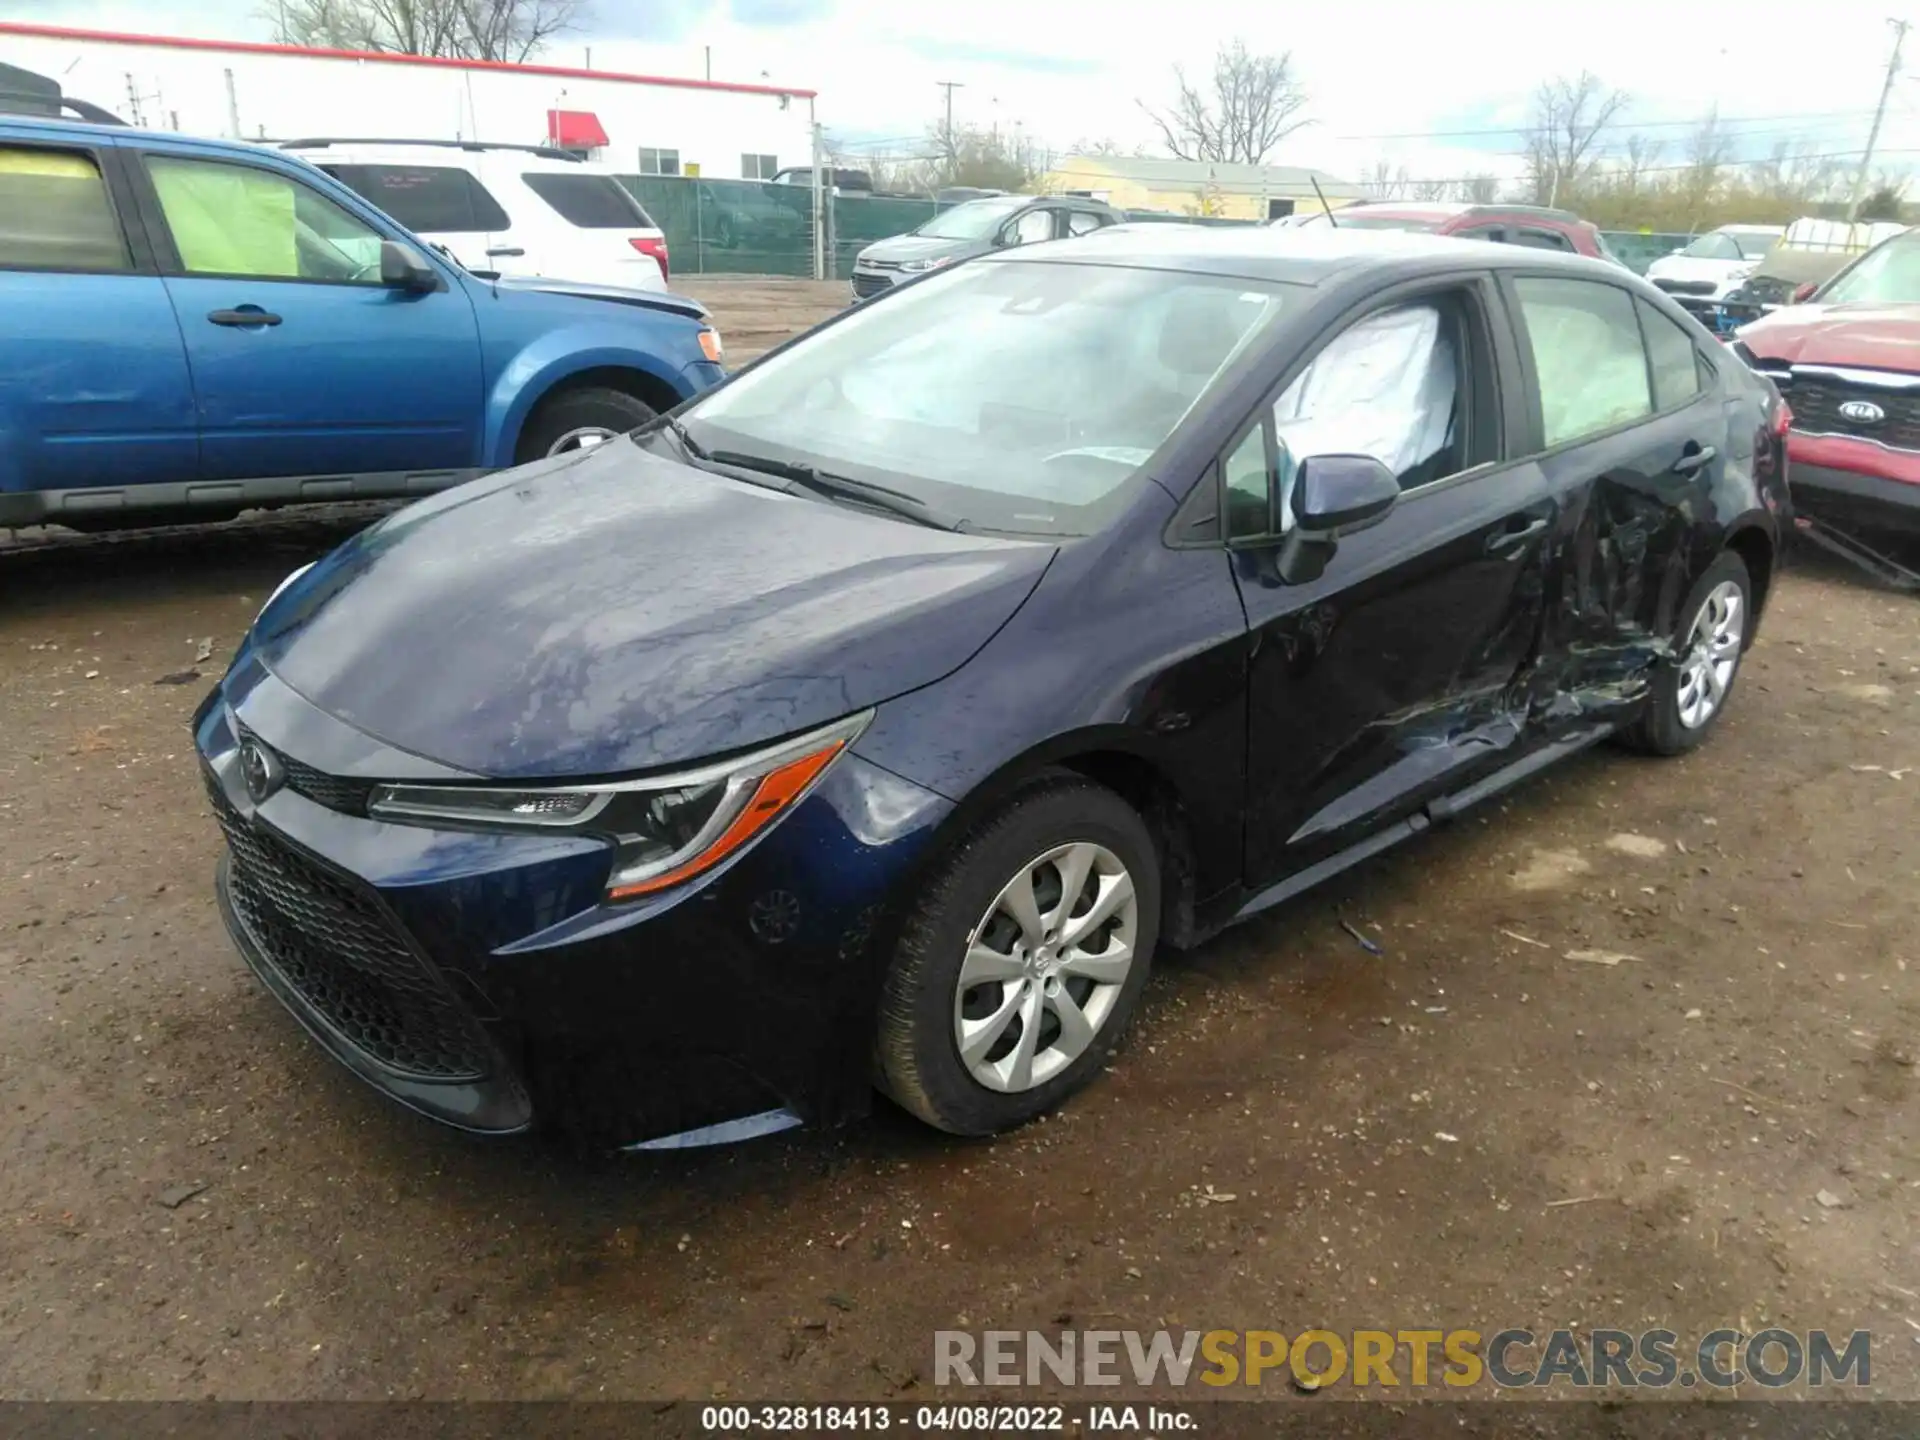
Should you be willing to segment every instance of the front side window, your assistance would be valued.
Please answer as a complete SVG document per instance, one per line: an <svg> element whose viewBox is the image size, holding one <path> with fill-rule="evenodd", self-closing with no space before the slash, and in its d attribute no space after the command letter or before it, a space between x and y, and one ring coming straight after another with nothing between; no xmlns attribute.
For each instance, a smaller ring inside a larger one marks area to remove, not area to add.
<svg viewBox="0 0 1920 1440"><path fill-rule="evenodd" d="M1822 303L1920 304L1920 234L1910 233L1885 241L1828 284L1816 297Z"/></svg>
<svg viewBox="0 0 1920 1440"><path fill-rule="evenodd" d="M743 154L741 158L741 178L747 180L768 181L774 179L779 169L776 156L763 154ZM810 172L807 183L811 181Z"/></svg>
<svg viewBox="0 0 1920 1440"><path fill-rule="evenodd" d="M1647 362L1632 298L1624 289L1587 280L1525 277L1514 281L1526 327L1539 386L1545 445L1552 448L1653 413Z"/></svg>
<svg viewBox="0 0 1920 1440"><path fill-rule="evenodd" d="M1570 241L1561 233L1540 228L1524 227L1516 230L1512 242L1525 247L1571 252L1574 248Z"/></svg>
<svg viewBox="0 0 1920 1440"><path fill-rule="evenodd" d="M1644 302L1639 302L1639 310L1647 347L1656 409L1665 410L1683 404L1697 395L1702 387L1701 366L1693 342L1682 327Z"/></svg>
<svg viewBox="0 0 1920 1440"><path fill-rule="evenodd" d="M250 166L149 154L145 163L186 273L379 285L381 234L310 187L282 174Z"/></svg>
<svg viewBox="0 0 1920 1440"><path fill-rule="evenodd" d="M1008 236L1008 244L1021 245L1042 242L1054 237L1054 212L1043 208L1029 211L1018 218L1011 227Z"/></svg>
<svg viewBox="0 0 1920 1440"><path fill-rule="evenodd" d="M1228 455L1221 465L1227 517L1227 535L1231 538L1260 537L1271 533L1274 527L1270 509L1270 483L1271 467L1265 425L1256 425Z"/></svg>
<svg viewBox="0 0 1920 1440"><path fill-rule="evenodd" d="M639 153L639 173L643 175L674 176L681 174L681 164L678 149L663 149L642 147Z"/></svg>
<svg viewBox="0 0 1920 1440"><path fill-rule="evenodd" d="M528 172L522 175L523 182L552 210L575 227L590 229L615 229L652 228L651 219L629 192L610 176L597 173Z"/></svg>
<svg viewBox="0 0 1920 1440"><path fill-rule="evenodd" d="M1071 211L1068 216L1068 233L1072 236L1084 235L1103 227L1106 223L1105 217L1093 212L1081 211Z"/></svg>
<svg viewBox="0 0 1920 1440"><path fill-rule="evenodd" d="M916 235L931 238L972 241L984 240L993 235L1011 214L1029 202L1026 196L1010 196L979 199L965 202L937 215L914 231Z"/></svg>
<svg viewBox="0 0 1920 1440"><path fill-rule="evenodd" d="M342 164L323 167L333 176L413 232L435 234L489 233L510 229L510 219L494 197L468 171L452 166Z"/></svg>
<svg viewBox="0 0 1920 1440"><path fill-rule="evenodd" d="M900 489L980 529L1044 534L1082 534L1144 480L1143 467L1219 376L1281 313L1292 287L1170 271L1003 261L961 266L918 282L803 339L692 405L682 418L704 446L793 461Z"/></svg>
<svg viewBox="0 0 1920 1440"><path fill-rule="evenodd" d="M91 157L74 152L0 146L0 267L12 269L106 272L128 270L131 263L127 245L101 174Z"/></svg>
<svg viewBox="0 0 1920 1440"><path fill-rule="evenodd" d="M1283 533L1294 524L1293 486L1299 460L1317 454L1368 454L1380 460L1410 489L1459 470L1460 398L1458 339L1451 312L1429 302L1394 308L1363 319L1335 338L1283 392L1274 406L1281 500L1278 518Z"/></svg>

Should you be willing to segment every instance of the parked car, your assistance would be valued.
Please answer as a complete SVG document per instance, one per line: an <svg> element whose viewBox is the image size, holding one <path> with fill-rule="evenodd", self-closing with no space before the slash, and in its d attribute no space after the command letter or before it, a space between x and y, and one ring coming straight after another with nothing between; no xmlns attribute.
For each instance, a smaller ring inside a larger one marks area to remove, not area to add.
<svg viewBox="0 0 1920 1440"><path fill-rule="evenodd" d="M218 884L232 937L257 974L335 1057L406 1106L472 1131L564 1124L599 1143L698 1143L864 1112L874 1083L931 1125L977 1135L1030 1120L1101 1073L1164 946L1186 946L1456 815L1610 734L1665 755L1699 746L1723 713L1768 595L1787 502L1777 396L1659 292L1625 270L1538 251L1358 234L1147 226L986 256L843 312L637 436L523 468L400 512L293 577L271 598L194 724L208 791L229 844Z"/></svg>
<svg viewBox="0 0 1920 1440"><path fill-rule="evenodd" d="M1710 328L1715 328L1718 306L1755 273L1764 259L1785 233L1784 226L1728 225L1694 238L1684 247L1650 263L1645 278L1670 295Z"/></svg>
<svg viewBox="0 0 1920 1440"><path fill-rule="evenodd" d="M1005 195L971 200L938 213L911 233L878 241L857 252L850 280L855 301L876 295L903 281L956 262L999 249L1080 235L1120 223L1121 213L1101 201L1071 197Z"/></svg>
<svg viewBox="0 0 1920 1440"><path fill-rule="evenodd" d="M481 280L424 244L338 181L278 149L166 135L132 127L0 118L0 526L53 522L84 529L227 517L248 506L415 495L548 453L594 443L637 425L721 379L719 339L697 303L680 297L539 280Z"/></svg>
<svg viewBox="0 0 1920 1440"><path fill-rule="evenodd" d="M822 185L834 194L851 193L865 194L873 192L875 187L870 172L849 168L823 168ZM777 171L772 177L770 183L811 189L813 185L813 167L788 167Z"/></svg>
<svg viewBox="0 0 1920 1440"><path fill-rule="evenodd" d="M611 171L555 148L425 140L351 140L316 138L282 142L282 147L333 175L422 238L445 248L469 271L581 281L632 289L664 290L670 277L670 251L663 232Z"/></svg>
<svg viewBox="0 0 1920 1440"><path fill-rule="evenodd" d="M1391 202L1361 202L1334 209L1330 222L1339 229L1416 231L1589 256L1620 264L1596 226L1565 210L1521 205ZM1267 222L1275 226L1312 227L1329 224L1327 212L1315 211Z"/></svg>
<svg viewBox="0 0 1920 1440"><path fill-rule="evenodd" d="M1884 241L1798 302L1736 330L1731 351L1775 384L1792 409L1790 452L1797 509L1845 529L1920 538L1920 231L1919 227Z"/></svg>

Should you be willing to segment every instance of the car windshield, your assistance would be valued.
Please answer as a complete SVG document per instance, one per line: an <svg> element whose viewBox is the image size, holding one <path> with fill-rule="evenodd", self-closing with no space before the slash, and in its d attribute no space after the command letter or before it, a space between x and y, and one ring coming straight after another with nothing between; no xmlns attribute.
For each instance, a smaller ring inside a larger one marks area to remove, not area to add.
<svg viewBox="0 0 1920 1440"><path fill-rule="evenodd" d="M1703 258L1721 260L1736 260L1742 258L1741 249L1732 236L1721 233L1710 233L1698 237L1678 252L1682 256L1688 258Z"/></svg>
<svg viewBox="0 0 1920 1440"><path fill-rule="evenodd" d="M966 265L907 286L800 341L741 375L683 413L689 431L703 447L810 466L901 491L975 530L1060 535L1088 534L1142 479L1143 466L1227 365L1271 324L1296 287L1162 270L1023 262Z"/></svg>
<svg viewBox="0 0 1920 1440"><path fill-rule="evenodd" d="M987 238L1015 211L1032 202L1032 196L989 197L966 202L937 215L912 233L923 237L954 240L979 240Z"/></svg>
<svg viewBox="0 0 1920 1440"><path fill-rule="evenodd" d="M1782 238L1779 234L1760 232L1756 233L1736 233L1731 236L1743 259L1752 260L1763 259Z"/></svg>
<svg viewBox="0 0 1920 1440"><path fill-rule="evenodd" d="M1821 303L1854 303L1909 304L1920 303L1920 232L1910 232L1884 243L1864 256L1816 296Z"/></svg>

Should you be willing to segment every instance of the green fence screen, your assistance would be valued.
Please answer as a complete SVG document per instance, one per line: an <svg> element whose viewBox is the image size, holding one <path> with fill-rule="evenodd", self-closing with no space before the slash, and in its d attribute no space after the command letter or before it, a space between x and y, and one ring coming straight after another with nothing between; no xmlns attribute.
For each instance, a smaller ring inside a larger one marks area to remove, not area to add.
<svg viewBox="0 0 1920 1440"><path fill-rule="evenodd" d="M729 274L810 277L813 273L813 247L810 220L813 191L807 186L715 179L625 175L618 177L667 235L674 274ZM931 199L847 194L828 197L834 278L848 279L857 252L875 241L912 231L943 208ZM1605 232L1610 248L1638 274L1653 261L1685 244L1690 236L1633 232ZM1170 222L1215 226L1248 224L1253 222L1130 210L1125 217L1133 223Z"/></svg>

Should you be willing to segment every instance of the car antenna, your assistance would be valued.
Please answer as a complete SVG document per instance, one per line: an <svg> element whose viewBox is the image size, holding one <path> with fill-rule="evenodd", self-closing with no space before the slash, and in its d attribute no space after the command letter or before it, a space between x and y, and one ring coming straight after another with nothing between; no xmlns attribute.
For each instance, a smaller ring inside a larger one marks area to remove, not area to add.
<svg viewBox="0 0 1920 1440"><path fill-rule="evenodd" d="M1309 173L1309 177L1317 197L1322 205L1324 214L1328 220L1330 227L1337 229L1338 224L1322 190L1316 174Z"/></svg>

